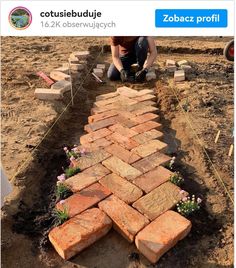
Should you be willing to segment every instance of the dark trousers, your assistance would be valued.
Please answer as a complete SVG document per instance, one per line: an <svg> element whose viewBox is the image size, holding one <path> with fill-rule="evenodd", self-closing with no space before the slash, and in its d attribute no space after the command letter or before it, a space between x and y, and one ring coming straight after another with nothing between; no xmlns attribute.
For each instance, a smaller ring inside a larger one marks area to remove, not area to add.
<svg viewBox="0 0 236 268"><path fill-rule="evenodd" d="M148 47L148 42L146 37L139 37L135 44L134 50L133 53L131 53L121 56L120 59L123 65L123 68L129 72L130 72L130 69L131 65L137 63L140 69L142 69L145 61L147 57ZM108 79L109 79L113 81L121 79L120 78L120 73L117 69L113 63L112 63L109 68L107 74Z"/></svg>

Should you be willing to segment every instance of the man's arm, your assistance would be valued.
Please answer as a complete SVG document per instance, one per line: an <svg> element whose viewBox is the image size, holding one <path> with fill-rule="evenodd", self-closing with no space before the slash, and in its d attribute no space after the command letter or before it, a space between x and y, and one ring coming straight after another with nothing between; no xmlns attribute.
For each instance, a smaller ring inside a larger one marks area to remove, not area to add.
<svg viewBox="0 0 236 268"><path fill-rule="evenodd" d="M143 67L144 69L147 68L147 69L150 68L156 59L157 55L157 52L155 42L153 37L147 37L147 39L149 47L149 51L150 53L146 61L145 62Z"/></svg>
<svg viewBox="0 0 236 268"><path fill-rule="evenodd" d="M119 71L121 71L123 68L123 66L119 56L119 46L112 46L111 44L112 60L115 66L118 70Z"/></svg>

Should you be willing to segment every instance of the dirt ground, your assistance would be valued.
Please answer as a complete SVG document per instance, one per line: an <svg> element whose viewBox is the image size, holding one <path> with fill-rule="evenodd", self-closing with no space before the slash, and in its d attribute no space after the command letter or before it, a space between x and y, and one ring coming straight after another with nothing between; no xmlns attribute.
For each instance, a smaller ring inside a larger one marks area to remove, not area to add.
<svg viewBox="0 0 236 268"><path fill-rule="evenodd" d="M2 42L2 74L1 147L2 164L9 179L14 186L14 190L7 199L2 211L2 267L11 268L51 267L106 268L145 267L179 268L186 267L233 267L233 205L228 195L233 196L233 157L228 157L228 150L233 141L233 87L234 71L232 63L226 61L222 55L222 51L229 38L212 37L208 38L191 37L181 38L156 38L158 48L157 69L157 81L141 84L126 84L132 88L139 89L156 87L165 140L169 145L169 154L176 157L175 169L181 172L185 179L184 189L204 199L202 209L191 218L193 225L190 235L161 258L157 265L152 265L140 254L140 261L131 259L129 255L137 250L114 231L69 261L63 261L55 252L46 239L48 230L52 223L50 215L55 202L54 189L56 178L65 164L65 157L62 150L64 145L78 144L91 107L97 95L113 91L122 84L108 82L100 87L89 75L80 87L81 80L73 76L75 97L75 104L63 112L70 99L69 93L63 101L46 102L37 100L34 96L35 87L46 87L44 81L37 76L35 72L42 71L48 73L54 68L60 67L66 60L72 51L91 49L92 55L89 61L88 69L97 63L104 62L109 63L111 59L109 52L100 53L102 44L109 45L108 38L51 37L29 37L25 38L15 37L3 37ZM180 60L187 59L193 67L192 72L188 73L186 81L177 85L173 84L173 74L166 73L164 66L166 59ZM222 130L219 140L215 145L214 140L218 130ZM222 184L223 180L226 190Z"/></svg>

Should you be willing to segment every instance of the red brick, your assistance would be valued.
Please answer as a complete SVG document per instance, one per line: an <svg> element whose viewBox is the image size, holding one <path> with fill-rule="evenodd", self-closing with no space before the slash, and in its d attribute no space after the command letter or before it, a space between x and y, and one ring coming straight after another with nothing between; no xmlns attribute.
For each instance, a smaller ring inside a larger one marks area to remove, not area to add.
<svg viewBox="0 0 236 268"><path fill-rule="evenodd" d="M119 158L125 162L129 164L132 164L142 158L136 154L129 151L122 147L117 144L113 144L105 148L106 151L111 154Z"/></svg>
<svg viewBox="0 0 236 268"><path fill-rule="evenodd" d="M112 141L110 141L105 138L100 138L102 139L95 140L95 141L91 143L83 144L83 147L85 150L90 152L98 150L101 148L104 148L112 144Z"/></svg>
<svg viewBox="0 0 236 268"><path fill-rule="evenodd" d="M167 163L171 160L171 157L168 156L159 152L157 152L144 158L138 161L131 165L134 167L139 170L143 173L145 173L160 165L163 165Z"/></svg>
<svg viewBox="0 0 236 268"><path fill-rule="evenodd" d="M159 119L159 116L155 114L151 113L147 113L133 118L131 119L139 124L146 123L144 122L150 121L156 119L156 120Z"/></svg>
<svg viewBox="0 0 236 268"><path fill-rule="evenodd" d="M63 201L66 201L62 204L58 203L57 202L56 207L59 211L60 210L66 209L68 212L70 218L73 217L78 214L95 205L102 200L110 195L111 193L109 190L98 183L95 183L74 194L68 198Z"/></svg>
<svg viewBox="0 0 236 268"><path fill-rule="evenodd" d="M87 169L82 172L75 175L67 179L66 179L65 183L73 192L77 192L91 185L110 173L110 170L106 169L103 165L99 164L96 165L91 167Z"/></svg>
<svg viewBox="0 0 236 268"><path fill-rule="evenodd" d="M108 216L102 211L97 208L93 208L85 211L79 215L76 216L67 221L62 225L54 228L50 231L49 235L49 239L58 253L62 258L67 260L80 252L84 249L91 245L102 237L106 235L112 226L112 222Z"/></svg>
<svg viewBox="0 0 236 268"><path fill-rule="evenodd" d="M171 175L173 175L173 173L167 169L161 166L158 166L158 167L142 175L134 180L133 183L135 184L147 193L148 193L162 184L170 180Z"/></svg>
<svg viewBox="0 0 236 268"><path fill-rule="evenodd" d="M96 151L89 153L84 156L80 157L74 164L82 170L83 170L99 163L111 156L110 154L105 151L101 149L101 150Z"/></svg>
<svg viewBox="0 0 236 268"><path fill-rule="evenodd" d="M108 127L116 123L117 122L116 120L117 116L113 116L115 117L112 117L96 122L86 125L85 124L84 130L90 133L90 132L98 130L104 128Z"/></svg>
<svg viewBox="0 0 236 268"><path fill-rule="evenodd" d="M128 181L113 173L104 177L99 181L103 186L107 188L114 194L119 198L128 204L135 202L138 199L142 196L142 190L141 190L136 186Z"/></svg>
<svg viewBox="0 0 236 268"><path fill-rule="evenodd" d="M91 116L88 117L88 121L90 125L91 123L103 120L117 115L118 113L118 111L113 111L113 110L111 111L107 111L103 113L98 114Z"/></svg>
<svg viewBox="0 0 236 268"><path fill-rule="evenodd" d="M117 92L121 95L131 98L136 97L138 93L138 91L132 89L125 86L117 88Z"/></svg>
<svg viewBox="0 0 236 268"><path fill-rule="evenodd" d="M139 232L135 239L135 243L138 249L151 263L155 263L159 260L161 256L174 246L176 245L179 240L181 240L187 236L191 229L191 222L179 214L173 211L167 211Z"/></svg>
<svg viewBox="0 0 236 268"><path fill-rule="evenodd" d="M131 129L139 133L147 132L148 131L152 129L156 129L160 130L162 125L159 123L151 121L150 121L143 123L136 126L132 128Z"/></svg>
<svg viewBox="0 0 236 268"><path fill-rule="evenodd" d="M151 130L143 133L142 133L134 137L131 138L140 144L143 144L151 140L155 139L159 139L163 138L163 133L154 129Z"/></svg>
<svg viewBox="0 0 236 268"><path fill-rule="evenodd" d="M122 126L130 128L137 125L138 123L132 120L134 118L130 118L130 119L122 115L119 115L117 118L117 123L121 124Z"/></svg>
<svg viewBox="0 0 236 268"><path fill-rule="evenodd" d="M138 91L137 95L140 96L142 96L148 94L154 94L154 90L152 89L143 89L145 90Z"/></svg>
<svg viewBox="0 0 236 268"><path fill-rule="evenodd" d="M142 157L145 157L152 154L156 152L156 151L165 152L167 147L167 144L162 142L158 140L151 140L146 143L139 146L131 150L135 153Z"/></svg>
<svg viewBox="0 0 236 268"><path fill-rule="evenodd" d="M106 128L101 128L103 129L98 130L82 136L80 138L80 143L82 144L86 144L94 141L105 137L111 134L112 132Z"/></svg>
<svg viewBox="0 0 236 268"><path fill-rule="evenodd" d="M58 90L46 88L36 88L34 93L37 98L41 100L59 100L63 98L63 94L61 90Z"/></svg>
<svg viewBox="0 0 236 268"><path fill-rule="evenodd" d="M139 102L147 101L152 100L156 100L156 96L149 94L144 95L133 98Z"/></svg>
<svg viewBox="0 0 236 268"><path fill-rule="evenodd" d="M123 161L117 157L115 156L113 156L109 158L102 162L103 165L118 175L129 180L134 180L134 179L142 174L140 171Z"/></svg>
<svg viewBox="0 0 236 268"><path fill-rule="evenodd" d="M126 127L124 127L120 124L119 123L114 125L110 127L109 126L109 130L113 131L111 132L116 132L128 138L132 137L136 135L138 135L138 133Z"/></svg>
<svg viewBox="0 0 236 268"><path fill-rule="evenodd" d="M96 101L94 104L94 107L101 107L114 103L122 101L123 102L128 102L132 101L128 98L124 96L117 96L115 97L103 100Z"/></svg>
<svg viewBox="0 0 236 268"><path fill-rule="evenodd" d="M112 92L110 93L109 93L97 96L96 98L96 102L97 101L103 100L115 97L119 95L119 93L117 92Z"/></svg>
<svg viewBox="0 0 236 268"><path fill-rule="evenodd" d="M130 150L138 146L139 144L130 138L125 137L122 135L118 133L115 132L109 136L107 136L107 139L112 141L116 143L118 143L125 148L129 150Z"/></svg>
<svg viewBox="0 0 236 268"><path fill-rule="evenodd" d="M142 104L143 105L150 107L148 106L154 106L154 109L157 105L157 103L153 101L143 101Z"/></svg>
<svg viewBox="0 0 236 268"><path fill-rule="evenodd" d="M125 238L130 242L133 242L134 240L135 235L149 223L148 219L142 215L137 211L128 205L124 202L113 195L112 195L103 201L98 204L99 208L105 212L112 220L114 229L116 230Z"/></svg>
<svg viewBox="0 0 236 268"><path fill-rule="evenodd" d="M150 107L148 106L146 106L144 107L133 111L134 115L136 115L136 116L151 112L152 113L156 113L158 110L158 108L150 106Z"/></svg>
<svg viewBox="0 0 236 268"><path fill-rule="evenodd" d="M173 208L185 195L181 194L181 189L174 184L170 182L165 182L165 183L156 188L138 200L132 206L151 220L153 220L159 216L166 211Z"/></svg>

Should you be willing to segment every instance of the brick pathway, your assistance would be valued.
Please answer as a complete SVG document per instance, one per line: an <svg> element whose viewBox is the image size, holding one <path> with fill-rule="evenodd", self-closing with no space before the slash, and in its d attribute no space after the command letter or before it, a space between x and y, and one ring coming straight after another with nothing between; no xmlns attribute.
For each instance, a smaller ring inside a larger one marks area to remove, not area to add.
<svg viewBox="0 0 236 268"><path fill-rule="evenodd" d="M155 93L149 89L138 91L125 87L119 87L116 92L98 96L88 119L88 123L84 128L87 133L80 138L80 148L85 148L87 152L85 156L81 157L75 164L81 168L82 172L66 180L66 184L71 188L74 194L65 200L63 204L56 204L57 209L68 208L70 219L62 225L51 230L49 234L49 239L61 257L67 259L75 255L105 235L112 227L131 243L135 241L137 248L150 262L154 263L167 251L188 234L192 223L179 214L171 210L182 199L183 195L180 188L168 181L172 173L163 166L170 161L170 157L165 154L167 144L160 140L163 136L161 129L161 124L157 122L159 118L158 110L155 106Z"/></svg>

